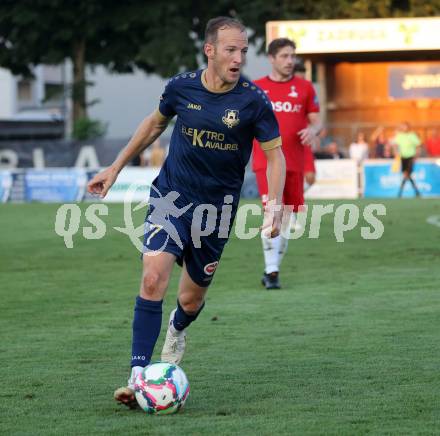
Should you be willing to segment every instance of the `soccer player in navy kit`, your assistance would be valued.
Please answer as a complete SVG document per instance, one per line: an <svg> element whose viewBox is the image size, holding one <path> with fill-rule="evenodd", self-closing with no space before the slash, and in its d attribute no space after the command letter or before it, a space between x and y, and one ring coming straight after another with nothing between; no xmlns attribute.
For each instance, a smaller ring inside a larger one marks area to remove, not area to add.
<svg viewBox="0 0 440 436"><path fill-rule="evenodd" d="M168 82L157 110L142 122L125 148L111 166L94 177L88 184L89 192L105 196L123 167L148 146L163 132L172 118L177 117L171 140L169 154L151 190L144 243L143 272L139 295L134 308L131 373L127 386L115 390L115 400L131 407L136 404L133 390L135 377L149 363L161 328L162 304L173 266L176 261L182 266L176 309L172 310L161 358L165 361L179 363L184 354L186 329L198 316L204 305L204 298L226 243L237 208L246 165L251 154L253 137L257 138L266 154L268 162L269 199L272 205L280 205L285 176L285 164L278 127L270 102L262 91L240 74L246 55L248 44L245 27L238 21L227 17L218 17L209 21L206 28L204 50L207 60L207 69L177 75ZM266 209L262 227L271 236L279 235L281 214ZM218 218L210 223L205 212L218 213ZM223 221L223 207L229 207L230 212ZM197 223L206 230L197 234ZM207 225L213 226L213 231L206 235Z"/></svg>

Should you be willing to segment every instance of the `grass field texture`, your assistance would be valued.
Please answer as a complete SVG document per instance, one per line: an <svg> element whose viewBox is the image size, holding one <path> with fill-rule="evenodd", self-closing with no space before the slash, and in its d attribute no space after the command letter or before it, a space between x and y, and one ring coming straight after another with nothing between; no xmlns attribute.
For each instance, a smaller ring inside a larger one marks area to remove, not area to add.
<svg viewBox="0 0 440 436"><path fill-rule="evenodd" d="M74 247L68 250L53 230L57 205L29 204L0 206L0 353L1 368L0 434L11 435L177 435L440 434L440 228L427 223L428 216L440 216L440 202L436 200L384 200L388 215L381 218L386 229L381 240L363 241L359 227L345 235L345 243L337 243L333 231L333 216L324 217L318 240L305 237L291 242L282 269L280 291L266 291L259 285L263 266L260 238L244 241L233 237L227 246L200 318L189 329L187 352L182 363L192 388L184 413L173 416L154 417L116 405L112 397L114 389L124 384L128 375L133 304L139 286L141 267L138 253L126 236L111 229L123 225L123 205L109 205L109 215L102 217L107 226L107 235L101 240L85 240L79 232L74 238ZM174 307L179 270L176 266L164 306L164 319ZM158 360L164 336L163 330L154 354ZM352 202L362 209L368 201ZM140 213L135 221L143 221Z"/></svg>

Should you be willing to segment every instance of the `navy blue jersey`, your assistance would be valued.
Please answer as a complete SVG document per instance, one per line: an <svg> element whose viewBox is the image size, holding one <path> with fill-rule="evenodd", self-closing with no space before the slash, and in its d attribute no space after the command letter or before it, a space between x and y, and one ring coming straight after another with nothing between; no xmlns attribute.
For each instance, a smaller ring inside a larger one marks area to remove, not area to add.
<svg viewBox="0 0 440 436"><path fill-rule="evenodd" d="M223 202L225 195L231 194L234 199L233 203L237 206L244 176L245 168L251 155L253 139L256 138L265 149L275 148L281 145L277 121L272 110L272 105L262 90L242 76L233 89L226 92L216 92L209 90L202 70L175 75L168 83L161 97L159 111L165 118L177 115L175 127L172 134L168 156L154 184L163 195L171 191L177 191L182 195L179 202L199 204L208 203L219 207Z"/></svg>

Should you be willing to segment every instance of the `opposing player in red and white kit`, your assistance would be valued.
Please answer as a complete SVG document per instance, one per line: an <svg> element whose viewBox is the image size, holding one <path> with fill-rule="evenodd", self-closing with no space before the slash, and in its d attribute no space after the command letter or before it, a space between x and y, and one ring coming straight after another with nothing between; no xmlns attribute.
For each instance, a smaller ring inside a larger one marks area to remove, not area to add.
<svg viewBox="0 0 440 436"><path fill-rule="evenodd" d="M280 289L279 276L279 268L283 257L287 249L291 214L298 212L298 208L304 204L303 192L304 174L304 146L314 142L322 127L319 115L319 104L311 82L294 75L296 45L292 40L285 38L279 38L272 41L268 47L268 57L273 69L270 74L254 82L265 92L271 101L280 129L282 140L282 148L286 162L286 178L283 196L284 210L282 234L275 238L269 239L262 233L262 239L265 263L265 269L261 283L268 289ZM267 199L267 162L264 154L258 143L254 141L253 156L253 170L256 175L258 188L264 206Z"/></svg>

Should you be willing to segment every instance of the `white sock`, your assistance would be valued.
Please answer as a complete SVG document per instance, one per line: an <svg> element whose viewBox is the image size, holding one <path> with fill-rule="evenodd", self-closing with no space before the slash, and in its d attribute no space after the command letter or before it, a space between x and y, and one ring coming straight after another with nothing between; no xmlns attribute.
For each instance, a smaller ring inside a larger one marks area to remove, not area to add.
<svg viewBox="0 0 440 436"><path fill-rule="evenodd" d="M280 236L273 238L267 238L261 234L265 264L265 273L268 274L278 271L278 262L279 252Z"/></svg>
<svg viewBox="0 0 440 436"><path fill-rule="evenodd" d="M280 237L279 249L278 264L278 268L280 266L288 247L289 238L291 222L295 222L296 218L296 213L284 212L289 214L283 217L281 228Z"/></svg>
<svg viewBox="0 0 440 436"><path fill-rule="evenodd" d="M132 367L132 368L130 377L128 381L128 387L133 388L134 388L134 384L137 377L142 371L144 368L145 367L137 366Z"/></svg>
<svg viewBox="0 0 440 436"><path fill-rule="evenodd" d="M171 322L169 326L169 330L173 336L179 336L185 331L183 330L178 330L175 328L173 323Z"/></svg>
<svg viewBox="0 0 440 436"><path fill-rule="evenodd" d="M279 253L278 260L278 267L280 267L285 254L287 251L289 239L285 238L284 236L280 235Z"/></svg>

